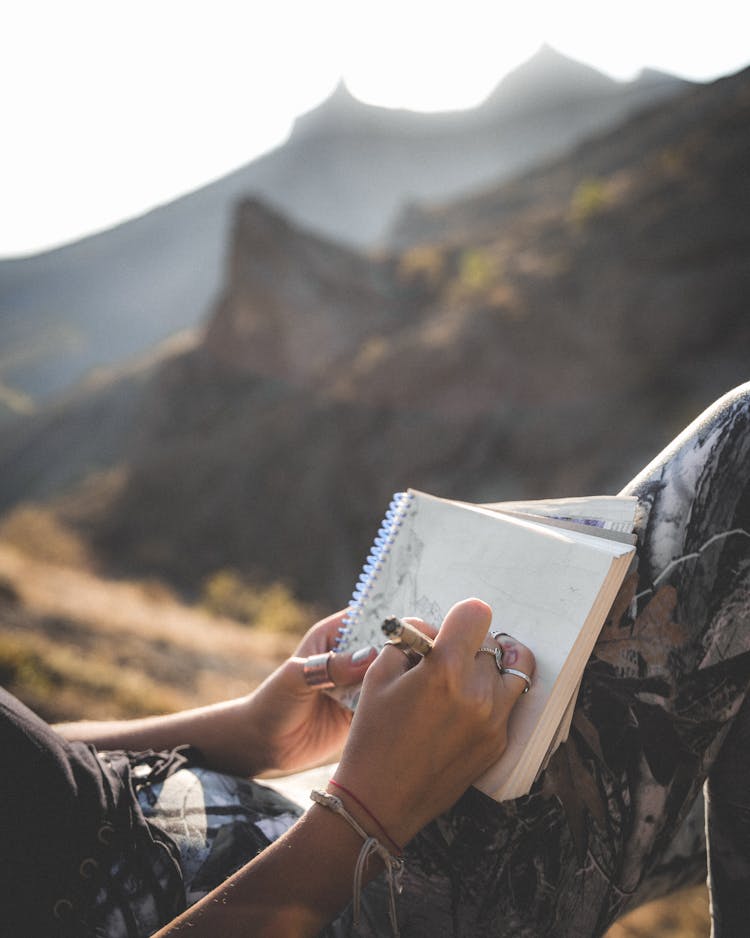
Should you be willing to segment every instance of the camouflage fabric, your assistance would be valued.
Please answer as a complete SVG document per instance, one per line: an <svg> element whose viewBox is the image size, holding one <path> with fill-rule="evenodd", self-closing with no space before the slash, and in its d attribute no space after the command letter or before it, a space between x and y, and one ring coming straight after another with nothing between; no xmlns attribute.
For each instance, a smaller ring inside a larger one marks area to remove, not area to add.
<svg viewBox="0 0 750 938"><path fill-rule="evenodd" d="M743 707L750 678L750 384L726 396L694 423L623 491L640 498L639 570L623 585L585 672L569 740L561 747L529 796L499 805L472 788L448 815L434 822L409 845L399 916L403 936L464 937L600 936L616 918L639 903L707 876L701 788L708 778L708 824L715 938L747 935L743 913L750 882L750 706ZM384 887L378 880L366 890L368 918L359 935L388 935ZM335 936L354 934L347 912L328 931Z"/></svg>
<svg viewBox="0 0 750 938"><path fill-rule="evenodd" d="M708 779L707 818L715 938L731 938L748 933L741 914L750 879L750 705L743 706L750 683L750 393L749 384L726 396L694 423L623 491L639 498L639 568L622 586L586 670L568 741L560 747L530 795L501 805L471 788L451 812L429 825L408 847L403 892L397 903L402 936L441 938L598 936L634 905L706 877L703 786ZM149 820L169 833L180 851L189 902L195 900L294 821L294 808L262 787L192 770L179 773L141 804ZM348 909L324 932L332 938L350 935L390 935L385 883L377 879L364 890L364 920L356 933ZM277 819L264 829L263 817Z"/></svg>
<svg viewBox="0 0 750 938"><path fill-rule="evenodd" d="M141 787L137 795L144 817L169 835L179 852L187 903L191 904L217 886L286 831L302 813L302 809L276 792L250 780L227 776L201 768L187 766L170 776L165 781Z"/></svg>

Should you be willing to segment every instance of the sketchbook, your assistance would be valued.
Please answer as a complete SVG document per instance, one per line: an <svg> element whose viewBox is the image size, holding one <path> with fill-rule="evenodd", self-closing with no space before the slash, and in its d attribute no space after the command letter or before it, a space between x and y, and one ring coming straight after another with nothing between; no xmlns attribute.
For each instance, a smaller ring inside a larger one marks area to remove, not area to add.
<svg viewBox="0 0 750 938"><path fill-rule="evenodd" d="M479 505L444 499L411 489L394 496L360 576L337 641L336 652L384 644L381 622L389 615L416 616L438 627L453 603L474 595L493 607L492 634L509 633L534 651L536 666L531 689L515 706L508 726L508 746L499 762L474 784L499 802L526 794L556 746L566 738L584 667L618 590L635 558L634 529L637 499L625 496L500 503ZM334 690L339 701L355 709L358 689Z"/></svg>

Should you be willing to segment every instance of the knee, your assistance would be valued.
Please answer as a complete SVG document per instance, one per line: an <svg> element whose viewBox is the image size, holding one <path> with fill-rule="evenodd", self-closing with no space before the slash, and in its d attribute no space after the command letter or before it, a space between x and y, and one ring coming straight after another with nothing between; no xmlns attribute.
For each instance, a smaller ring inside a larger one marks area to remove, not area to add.
<svg viewBox="0 0 750 938"><path fill-rule="evenodd" d="M625 487L622 493L645 496L649 493L675 484L693 491L706 470L710 470L717 478L725 474L725 469L731 464L744 475L746 471L746 460L750 455L750 381L728 392L712 404L689 425Z"/></svg>

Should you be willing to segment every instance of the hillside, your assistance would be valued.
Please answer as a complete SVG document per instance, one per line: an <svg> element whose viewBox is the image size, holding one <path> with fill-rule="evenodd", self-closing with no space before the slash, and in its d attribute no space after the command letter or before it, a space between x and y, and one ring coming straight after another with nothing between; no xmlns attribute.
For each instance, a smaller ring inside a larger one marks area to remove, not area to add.
<svg viewBox="0 0 750 938"><path fill-rule="evenodd" d="M247 580L284 581L328 607L343 605L390 492L411 485L472 500L614 491L691 417L719 393L748 378L750 262L750 71L669 102L595 138L572 154L473 198L413 214L401 249L376 257L362 255L293 224L255 199L243 202L235 211L223 283L206 328L150 359L99 377L49 408L0 433L0 504L8 512L0 527L0 679L50 718L136 715L246 691L292 646L289 637L249 631L186 603L152 578L164 578L191 597L199 597L206 574L237 567ZM707 935L708 926L704 888L637 911L610 929L609 938ZM25 549L16 541L33 531L35 510L17 503L32 498L50 499L54 511ZM57 519L77 532L63 562L56 555Z"/></svg>
<svg viewBox="0 0 750 938"><path fill-rule="evenodd" d="M244 626L209 614L205 609L186 607L159 584L105 581L85 569L79 546L53 527L44 513L36 513L36 530L46 545L46 556L39 557L39 542L28 543L29 531L35 527L28 517L19 519L27 543L17 544L7 521L0 532L0 683L48 720L131 718L220 700L249 692L290 652L296 643L293 635ZM636 910L607 931L608 938L703 938L709 929L705 887L698 887Z"/></svg>
<svg viewBox="0 0 750 938"><path fill-rule="evenodd" d="M446 210L448 239L426 241L381 259L359 255L293 226L254 200L238 208L226 283L202 341L156 368L122 433L130 439L119 455L120 470L67 495L59 510L91 538L112 570L163 575L188 591L209 571L235 565L248 576L286 580L303 596L342 606L390 492L408 485L474 501L614 491L713 398L748 377L750 258L750 182L746 170L750 153L750 72L744 72L654 110L592 141L584 150L472 201ZM6 434L1 441L0 478L20 497L28 453L43 454L52 438L53 472L58 474L82 440L94 447L89 429L76 419L80 401L53 423L78 430L42 438ZM27 498L45 482L43 471L27 489Z"/></svg>
<svg viewBox="0 0 750 938"><path fill-rule="evenodd" d="M637 108L683 90L688 84L670 76L645 74L631 83L618 83L545 47L531 60L501 82L486 103L471 111L431 115L372 107L355 100L342 85L314 111L299 118L287 143L210 185L112 229L64 247L29 258L0 261L0 422L29 411L40 398L59 393L93 369L142 353L175 332L201 322L220 289L228 229L234 204L243 197L260 197L312 231L359 247L381 241L404 201L445 198L509 176L576 143L593 130L614 123Z"/></svg>

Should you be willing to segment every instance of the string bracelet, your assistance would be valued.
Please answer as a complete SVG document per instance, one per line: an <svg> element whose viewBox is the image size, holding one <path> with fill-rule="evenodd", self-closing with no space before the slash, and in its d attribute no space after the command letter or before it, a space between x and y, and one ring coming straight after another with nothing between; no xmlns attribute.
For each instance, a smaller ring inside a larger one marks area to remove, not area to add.
<svg viewBox="0 0 750 938"><path fill-rule="evenodd" d="M395 848L397 856L402 856L404 852L403 847L398 844L391 836L385 827L379 820L357 796L353 792L333 778L329 778L329 783L349 796L369 817L376 825Z"/></svg>
<svg viewBox="0 0 750 938"><path fill-rule="evenodd" d="M401 893L404 864L403 858L394 856L375 838L370 836L347 810L339 797L331 793L313 789L310 794L311 800L342 817L364 841L355 864L353 882L353 922L356 929L360 924L362 881L367 860L373 853L379 856L385 867L387 881L389 889L389 916L394 938L399 938L399 931L395 895Z"/></svg>

